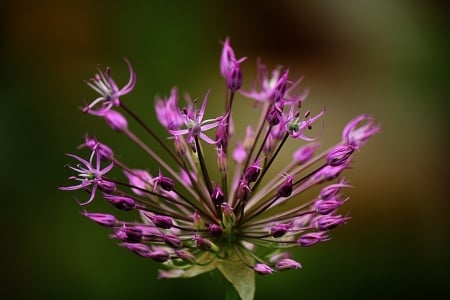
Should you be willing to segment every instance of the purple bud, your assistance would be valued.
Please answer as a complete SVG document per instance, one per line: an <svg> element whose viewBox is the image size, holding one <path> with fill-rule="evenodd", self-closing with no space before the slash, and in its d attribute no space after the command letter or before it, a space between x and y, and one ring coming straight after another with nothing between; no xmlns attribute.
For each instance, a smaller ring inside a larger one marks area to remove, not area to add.
<svg viewBox="0 0 450 300"><path fill-rule="evenodd" d="M175 250L176 255L181 259L186 261L193 262L196 260L195 256L189 252L185 250Z"/></svg>
<svg viewBox="0 0 450 300"><path fill-rule="evenodd" d="M251 190L247 182L245 180L240 182L238 189L237 196L237 197L240 201L244 202L248 200L249 199L251 194Z"/></svg>
<svg viewBox="0 0 450 300"><path fill-rule="evenodd" d="M350 219L346 217L342 217L341 215L334 216L326 215L325 215L320 217L316 220L315 225L317 229L325 231L326 230L330 230L336 228L338 225L346 223L346 221Z"/></svg>
<svg viewBox="0 0 450 300"><path fill-rule="evenodd" d="M156 261L161 263L165 262L170 258L170 254L166 251L162 249L157 249L159 250L155 250L149 253L147 256L148 257Z"/></svg>
<svg viewBox="0 0 450 300"><path fill-rule="evenodd" d="M93 221L103 226L108 227L112 227L116 225L117 221L117 220L114 215L109 214L97 213L93 213L83 212L82 214Z"/></svg>
<svg viewBox="0 0 450 300"><path fill-rule="evenodd" d="M89 138L89 137L86 133L85 138L85 144L79 147L86 146L91 150L97 152L102 160L110 160L112 159L114 155L112 149L104 144L101 143L96 140L98 139L93 138Z"/></svg>
<svg viewBox="0 0 450 300"><path fill-rule="evenodd" d="M332 180L339 176L341 172L347 168L349 164L349 160L346 160L348 161L344 164L337 166L326 165L326 166L321 169L315 174L313 178L319 182L322 182Z"/></svg>
<svg viewBox="0 0 450 300"><path fill-rule="evenodd" d="M281 223L273 226L272 225L271 231L271 235L276 238L283 236L283 235L287 233L292 226L291 224L285 224Z"/></svg>
<svg viewBox="0 0 450 300"><path fill-rule="evenodd" d="M114 195L109 195L105 194L104 197L107 201L111 203L112 205L121 210L128 211L133 210L135 207L135 203L134 199L130 198L130 197Z"/></svg>
<svg viewBox="0 0 450 300"><path fill-rule="evenodd" d="M156 226L163 229L168 229L172 228L173 224L173 222L172 218L165 216L157 215L149 216L145 214L154 224Z"/></svg>
<svg viewBox="0 0 450 300"><path fill-rule="evenodd" d="M208 225L208 230L210 235L216 237L220 237L222 235L223 231L222 227L220 225L214 224L213 223Z"/></svg>
<svg viewBox="0 0 450 300"><path fill-rule="evenodd" d="M267 120L270 125L274 126L280 123L282 119L282 111L276 106L278 105L272 105L271 109L269 111L267 116Z"/></svg>
<svg viewBox="0 0 450 300"><path fill-rule="evenodd" d="M114 192L116 188L116 184L114 182L107 180L100 180L97 182L100 190L101 190L105 193L109 194Z"/></svg>
<svg viewBox="0 0 450 300"><path fill-rule="evenodd" d="M275 271L272 268L267 265L262 263L257 263L253 268L254 271L259 274L264 275L271 274Z"/></svg>
<svg viewBox="0 0 450 300"><path fill-rule="evenodd" d="M112 110L107 110L109 111L105 112L103 116L108 125L114 130L117 131L121 131L127 128L128 124L126 118L120 113L116 111Z"/></svg>
<svg viewBox="0 0 450 300"><path fill-rule="evenodd" d="M375 124L375 121L372 116L365 114L361 114L347 124L344 129L342 133L342 137L347 143L356 146L354 147L359 147L365 144L370 137L377 133L381 130L380 126Z"/></svg>
<svg viewBox="0 0 450 300"><path fill-rule="evenodd" d="M288 258L284 258L284 259L279 260L276 264L275 268L278 270L283 271L281 270L299 269L302 267L301 264L292 259Z"/></svg>
<svg viewBox="0 0 450 300"><path fill-rule="evenodd" d="M300 246L305 247L309 247L314 245L320 242L329 240L329 237L326 232L310 232L312 233L308 233L301 235L297 242Z"/></svg>
<svg viewBox="0 0 450 300"><path fill-rule="evenodd" d="M183 245L181 240L177 236L168 234L163 234L162 237L163 240L166 244L167 245L173 248L178 249L182 247Z"/></svg>
<svg viewBox="0 0 450 300"><path fill-rule="evenodd" d="M331 213L337 209L337 208L343 204L343 201L341 201L337 199L330 199L328 200L319 200L315 202L315 206L317 209L318 213L322 215L326 215Z"/></svg>
<svg viewBox="0 0 450 300"><path fill-rule="evenodd" d="M256 181L260 173L261 167L259 167L259 162L255 162L255 163L248 167L244 173L244 174L243 178L249 183L254 182Z"/></svg>
<svg viewBox="0 0 450 300"><path fill-rule="evenodd" d="M142 239L143 235L143 233L141 229L134 227L124 227L117 229L113 237L117 238L125 242L132 243L140 243Z"/></svg>
<svg viewBox="0 0 450 300"><path fill-rule="evenodd" d="M289 71L287 69L280 77L275 85L271 94L270 97L274 102L278 102L282 100L283 100L285 94L287 83L288 75Z"/></svg>
<svg viewBox="0 0 450 300"><path fill-rule="evenodd" d="M230 43L229 38L226 38L222 50L220 64L220 69L221 75L225 78L227 78L232 61L235 61L235 55L233 50L231 47Z"/></svg>
<svg viewBox="0 0 450 300"><path fill-rule="evenodd" d="M150 250L148 246L144 244L138 243L128 243L124 242L124 243L119 244L123 247L133 252L139 256L144 257L148 257L150 253Z"/></svg>
<svg viewBox="0 0 450 300"><path fill-rule="evenodd" d="M227 203L223 203L221 207L222 207L222 222L223 226L227 229L232 229L236 221L236 216L234 213L232 208Z"/></svg>
<svg viewBox="0 0 450 300"><path fill-rule="evenodd" d="M215 205L221 205L224 201L225 199L224 194L220 187L216 185L214 188L213 193L212 191L211 198L212 200Z"/></svg>
<svg viewBox="0 0 450 300"><path fill-rule="evenodd" d="M239 65L239 61L234 60L232 61L231 61L228 73L226 77L226 83L227 87L230 91L234 92L240 89L242 84L242 72Z"/></svg>
<svg viewBox="0 0 450 300"><path fill-rule="evenodd" d="M321 190L319 195L321 199L326 200L332 199L332 198L336 196L342 187L353 187L344 181L342 181L342 182L334 184L329 185L325 187Z"/></svg>
<svg viewBox="0 0 450 300"><path fill-rule="evenodd" d="M333 166L339 166L345 164L350 156L351 156L355 149L355 147L351 145L340 145L333 149L327 156L327 161L328 165Z"/></svg>
<svg viewBox="0 0 450 300"><path fill-rule="evenodd" d="M215 244L208 240L198 235L196 235L195 234L194 239L196 243L196 246L200 249L204 251L211 251L216 252L219 250L217 246Z"/></svg>
<svg viewBox="0 0 450 300"><path fill-rule="evenodd" d="M161 188L162 189L169 192L173 190L174 184L173 180L170 178L163 176L161 172L160 172L158 177L155 177L154 179L154 183L155 185L159 185Z"/></svg>
<svg viewBox="0 0 450 300"><path fill-rule="evenodd" d="M226 174L228 169L228 162L227 155L223 149L222 147L218 148L217 153L217 163L219 171L222 174Z"/></svg>
<svg viewBox="0 0 450 300"><path fill-rule="evenodd" d="M305 163L310 160L313 156L316 149L319 145L318 143L311 143L313 144L308 144L302 147L295 151L293 155L293 159L300 165Z"/></svg>
<svg viewBox="0 0 450 300"><path fill-rule="evenodd" d="M287 176L286 181L280 185L280 186L277 191L277 196L280 197L288 197L292 194L293 186L293 177L291 176Z"/></svg>

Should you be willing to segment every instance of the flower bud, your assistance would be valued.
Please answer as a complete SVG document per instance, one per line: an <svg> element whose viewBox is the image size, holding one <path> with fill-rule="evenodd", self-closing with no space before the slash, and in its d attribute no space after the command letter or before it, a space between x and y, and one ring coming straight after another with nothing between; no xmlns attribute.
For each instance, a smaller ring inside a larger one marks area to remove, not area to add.
<svg viewBox="0 0 450 300"><path fill-rule="evenodd" d="M254 271L259 274L264 275L271 274L275 271L272 268L267 265L262 263L257 263L253 268Z"/></svg>
<svg viewBox="0 0 450 300"><path fill-rule="evenodd" d="M135 200L129 197L124 196L112 195L104 194L104 198L114 206L119 209L125 211L129 211L134 209L135 207Z"/></svg>
<svg viewBox="0 0 450 300"><path fill-rule="evenodd" d="M226 174L228 170L228 162L226 153L221 149L223 148L219 148L217 152L217 161L218 169L221 174Z"/></svg>
<svg viewBox="0 0 450 300"><path fill-rule="evenodd" d="M361 114L347 124L344 129L342 133L342 137L347 143L356 147L359 147L365 144L370 137L377 133L381 130L380 126L375 124L375 121L372 116L365 114Z"/></svg>
<svg viewBox="0 0 450 300"><path fill-rule="evenodd" d="M227 87L230 91L234 92L240 89L242 84L242 72L239 65L239 61L234 60L232 61L231 61L227 76L226 77L226 85Z"/></svg>
<svg viewBox="0 0 450 300"><path fill-rule="evenodd" d="M257 162L255 162L245 170L243 178L249 183L254 182L256 181L260 173L261 168L259 167L259 163Z"/></svg>
<svg viewBox="0 0 450 300"><path fill-rule="evenodd" d="M109 214L97 213L93 213L83 212L82 214L93 221L103 226L108 227L112 227L116 225L117 221L117 220L114 215Z"/></svg>
<svg viewBox="0 0 450 300"><path fill-rule="evenodd" d="M320 217L316 220L315 225L317 229L325 231L326 230L330 230L335 228L339 225L345 223L349 218L343 217L340 215L334 216L326 215L325 215Z"/></svg>
<svg viewBox="0 0 450 300"><path fill-rule="evenodd" d="M223 203L222 206L222 223L226 230L227 230L231 229L234 225L236 221L236 216L233 211L233 210L227 203Z"/></svg>
<svg viewBox="0 0 450 300"><path fill-rule="evenodd" d="M282 271L282 270L299 269L302 267L301 264L292 259L288 258L285 258L278 261L275 266L276 269Z"/></svg>
<svg viewBox="0 0 450 300"><path fill-rule="evenodd" d="M204 251L207 251L218 252L219 250L218 246L216 245L212 242L198 235L196 235L195 234L194 239L196 243L196 246L200 249Z"/></svg>
<svg viewBox="0 0 450 300"><path fill-rule="evenodd" d="M315 206L317 210L318 213L322 215L326 215L331 213L337 209L337 208L343 204L343 201L341 201L337 199L331 199L329 200L320 200L316 201Z"/></svg>
<svg viewBox="0 0 450 300"><path fill-rule="evenodd" d="M291 225L289 224L285 224L279 223L281 224L277 224L273 226L272 225L271 231L271 235L276 238L281 237L286 234L291 227Z"/></svg>
<svg viewBox="0 0 450 300"><path fill-rule="evenodd" d="M113 236L114 237L119 239L125 242L132 243L140 243L142 239L143 235L143 233L141 229L134 227L123 227L118 229L117 229Z"/></svg>
<svg viewBox="0 0 450 300"><path fill-rule="evenodd" d="M111 110L106 111L103 116L106 122L110 127L112 129L116 131L121 131L127 128L128 124L126 119L122 114L117 111Z"/></svg>
<svg viewBox="0 0 450 300"><path fill-rule="evenodd" d="M270 125L274 126L280 123L282 119L282 111L276 106L278 105L272 105L272 106L267 115L267 120Z"/></svg>
<svg viewBox="0 0 450 300"><path fill-rule="evenodd" d="M181 259L190 262L195 262L196 259L194 255L191 253L185 250L175 250L175 254Z"/></svg>
<svg viewBox="0 0 450 300"><path fill-rule="evenodd" d="M174 182L171 178L163 176L161 172L159 172L159 176L154 178L153 182L155 186L155 188L158 184L162 190L169 192L173 190L174 186Z"/></svg>
<svg viewBox="0 0 450 300"><path fill-rule="evenodd" d="M173 222L172 218L165 216L157 215L149 216L145 214L143 215L147 216L154 224L154 225L160 228L164 229L168 229L172 228L173 224Z"/></svg>
<svg viewBox="0 0 450 300"><path fill-rule="evenodd" d="M329 153L328 153L327 157L327 161L328 165L336 167L345 164L350 156L351 156L355 149L355 147L351 145L342 145L338 146Z"/></svg>
<svg viewBox="0 0 450 300"><path fill-rule="evenodd" d="M113 151L111 148L106 145L99 142L94 138L90 138L86 133L85 138L85 144L84 144L79 147L87 146L90 150L95 151L96 151L102 160L110 160L114 157Z"/></svg>
<svg viewBox="0 0 450 300"><path fill-rule="evenodd" d="M319 197L324 200L328 200L334 198L339 192L341 188L346 187L353 187L344 181L342 181L339 183L333 184L323 187L319 194Z"/></svg>
<svg viewBox="0 0 450 300"><path fill-rule="evenodd" d="M165 262L170 258L170 254L166 251L162 249L160 249L152 251L146 256L156 261L161 263Z"/></svg>
<svg viewBox="0 0 450 300"><path fill-rule="evenodd" d="M129 243L126 242L119 244L123 247L133 252L139 256L144 257L148 257L151 251L147 245L139 243Z"/></svg>
<svg viewBox="0 0 450 300"><path fill-rule="evenodd" d="M293 177L291 176L287 176L286 181L280 185L280 186L277 191L277 196L280 197L288 197L292 194L293 186Z"/></svg>
<svg viewBox="0 0 450 300"><path fill-rule="evenodd" d="M295 161L300 165L304 164L310 160L313 157L315 149L320 145L317 143L311 143L306 145L305 145L300 148L296 151L294 152L293 157L294 161Z"/></svg>
<svg viewBox="0 0 450 300"><path fill-rule="evenodd" d="M309 233L303 234L297 241L298 244L303 247L309 247L314 245L320 242L329 240L329 237L326 232L311 232Z"/></svg>
<svg viewBox="0 0 450 300"><path fill-rule="evenodd" d="M211 195L211 198L213 202L216 206L219 205L221 205L225 200L224 194L220 187L216 185Z"/></svg>
<svg viewBox="0 0 450 300"><path fill-rule="evenodd" d="M168 234L164 234L163 233L162 238L166 245L167 245L170 247L177 249L182 248L183 245L181 240L177 236Z"/></svg>
<svg viewBox="0 0 450 300"><path fill-rule="evenodd" d="M271 100L275 101L273 102L278 102L282 100L283 100L286 90L288 75L289 71L287 69L280 77L273 88L272 92L270 96Z"/></svg>
<svg viewBox="0 0 450 300"><path fill-rule="evenodd" d="M222 227L220 225L214 224L209 224L208 226L208 230L210 235L216 237L220 237L222 235L223 231Z"/></svg>
<svg viewBox="0 0 450 300"><path fill-rule="evenodd" d="M116 184L114 182L107 180L100 180L96 183L98 183L98 188L102 191L109 194L114 192L116 188Z"/></svg>

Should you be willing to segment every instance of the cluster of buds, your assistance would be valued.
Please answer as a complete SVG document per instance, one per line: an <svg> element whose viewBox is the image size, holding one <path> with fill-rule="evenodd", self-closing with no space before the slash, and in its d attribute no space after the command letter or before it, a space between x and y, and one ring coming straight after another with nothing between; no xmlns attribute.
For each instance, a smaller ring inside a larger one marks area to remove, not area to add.
<svg viewBox="0 0 450 300"><path fill-rule="evenodd" d="M232 272L236 267L246 274L270 274L274 272L301 268L301 264L293 259L287 250L293 247L308 247L329 240L329 232L350 219L337 211L347 200L340 191L351 186L340 174L350 166L353 154L373 135L381 130L370 115L361 114L346 125L336 145L319 151L318 136L311 137L311 130L325 114L325 108L315 114L301 110L308 91L299 89L300 80L289 80L289 71L278 68L271 73L258 61L257 78L250 89L244 90L241 65L246 58L237 58L227 38L223 44L219 71L225 80L226 92L224 114L213 118L205 118L209 91L205 94L201 103L186 96L186 103L179 106L178 90L173 88L168 97L155 98L156 117L167 133L162 137L121 99L135 87L136 76L127 59L131 79L120 90L112 78L109 69L99 71L87 84L101 95L84 107L82 112L104 118L110 128L126 136L154 162L152 170L127 165L125 153L116 156L114 150L87 134L82 148L89 150L89 159L68 153L78 164L69 167L77 174L68 178L78 183L60 190L83 190L89 194L86 201L79 201L80 205L87 205L99 196L119 210L138 213L141 221L136 221L136 214L129 218L135 221L119 220L112 214L84 211L83 215L110 230L112 238L129 251L162 264L161 278L189 277L218 268L236 287ZM240 110L236 98L248 99L256 103L251 122L242 127L245 133L240 141L234 133L238 128L233 123L232 112ZM279 157L287 155L285 144L289 140L298 145L288 164L278 163ZM153 142L149 145L128 126L129 120L142 127ZM305 200L302 193L320 185L316 198ZM211 147L218 156L212 161L205 153L205 147ZM123 179L109 172L120 168ZM152 144L158 144L163 153L156 153ZM269 176L268 170L277 172L275 176Z"/></svg>

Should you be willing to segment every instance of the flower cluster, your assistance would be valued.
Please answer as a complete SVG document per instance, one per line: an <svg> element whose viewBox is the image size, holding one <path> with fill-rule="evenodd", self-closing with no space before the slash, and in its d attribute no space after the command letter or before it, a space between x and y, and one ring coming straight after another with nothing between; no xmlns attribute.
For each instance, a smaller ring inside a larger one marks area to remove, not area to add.
<svg viewBox="0 0 450 300"><path fill-rule="evenodd" d="M116 155L112 149L95 138L86 135L82 147L89 151L89 160L72 154L67 155L77 161L76 166L69 166L77 175L68 178L77 182L74 186L60 187L61 190L82 190L88 193L87 201L79 201L80 205L87 205L99 196L119 210L139 213L140 222L117 219L113 214L83 211L83 215L110 230L111 236L124 248L142 257L162 263L160 278L191 277L217 268L234 285L242 299L252 299L254 292L254 274L270 274L277 271L301 268L301 264L293 259L287 249L293 247L309 247L328 240L330 231L349 220L349 216L338 213L338 209L348 200L340 191L351 186L340 174L351 165L353 153L381 129L370 115L362 114L348 123L336 145L321 151L317 136L310 136L311 130L325 114L325 108L315 114L303 110L303 103L307 96L307 90L299 90L300 80L290 81L288 70L278 68L271 72L258 61L257 78L249 90L242 89L243 79L241 65L246 58L237 58L227 38L223 44L220 66L220 73L226 81L225 113L213 118L205 118L209 90L200 102L186 97L184 104L179 105L178 89L173 88L168 97L158 97L155 101L156 118L167 133L162 137L122 101L123 96L132 91L137 78L127 59L131 79L121 90L112 78L109 69L99 71L87 84L101 95L84 107L83 112L105 119L110 128L126 136L154 161L154 171L136 168L126 163L124 154ZM238 97L255 102L255 109L239 140L232 117L234 110L239 111ZM128 126L128 120L143 128L164 153L158 153ZM298 145L287 165L276 162L281 155L286 155L286 144L289 140ZM316 197L305 201L302 193L319 185ZM207 146L217 155L213 160L205 152ZM109 172L120 168L123 180Z"/></svg>

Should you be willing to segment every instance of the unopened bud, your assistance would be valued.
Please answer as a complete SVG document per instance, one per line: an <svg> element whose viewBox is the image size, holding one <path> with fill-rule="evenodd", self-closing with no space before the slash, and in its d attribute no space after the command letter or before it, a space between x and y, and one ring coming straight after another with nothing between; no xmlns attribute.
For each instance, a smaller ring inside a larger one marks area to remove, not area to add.
<svg viewBox="0 0 450 300"><path fill-rule="evenodd" d="M103 226L108 227L112 227L116 225L117 221L117 220L114 215L109 214L97 213L93 213L83 212L82 214L91 220Z"/></svg>
<svg viewBox="0 0 450 300"><path fill-rule="evenodd" d="M259 263L253 267L253 269L254 271L259 274L264 275L271 274L275 271L272 268L265 264Z"/></svg>
<svg viewBox="0 0 450 300"><path fill-rule="evenodd" d="M276 263L275 269L280 270L280 271L294 269L299 269L302 267L301 264L294 260L289 258L285 258L280 260Z"/></svg>
<svg viewBox="0 0 450 300"><path fill-rule="evenodd" d="M286 181L281 184L277 191L277 196L280 197L288 197L292 194L293 186L293 177L291 176L287 176Z"/></svg>
<svg viewBox="0 0 450 300"><path fill-rule="evenodd" d="M271 231L271 235L276 238L281 237L287 233L291 227L291 225L289 224L284 224L280 223L273 226L272 225Z"/></svg>
<svg viewBox="0 0 450 300"><path fill-rule="evenodd" d="M126 118L120 113L116 111L112 110L107 110L109 111L105 112L103 116L105 120L110 127L112 129L116 131L121 131L127 128L128 124Z"/></svg>
<svg viewBox="0 0 450 300"><path fill-rule="evenodd" d="M129 211L134 209L135 207L135 200L129 197L123 196L114 195L110 195L104 194L104 198L114 206L119 209L125 211Z"/></svg>
<svg viewBox="0 0 450 300"><path fill-rule="evenodd" d="M227 203L223 203L222 206L222 223L227 230L232 229L236 221L236 216L233 211L233 210Z"/></svg>

